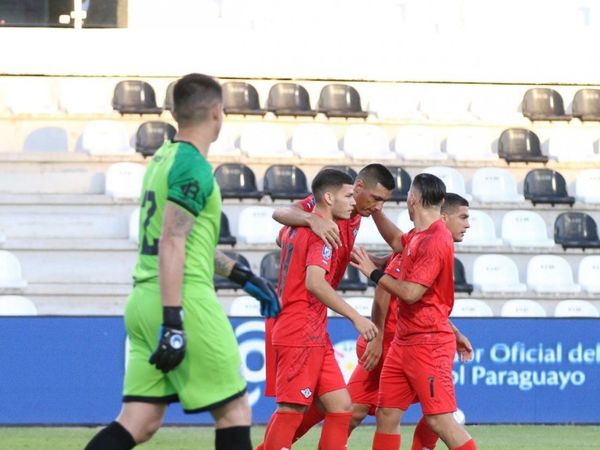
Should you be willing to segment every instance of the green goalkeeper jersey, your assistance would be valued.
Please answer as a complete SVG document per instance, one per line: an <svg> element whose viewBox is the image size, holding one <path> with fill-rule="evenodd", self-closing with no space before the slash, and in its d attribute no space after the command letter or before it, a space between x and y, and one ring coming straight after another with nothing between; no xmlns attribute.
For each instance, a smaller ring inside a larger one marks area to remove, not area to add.
<svg viewBox="0 0 600 450"><path fill-rule="evenodd" d="M183 285L184 289L192 287L207 287L213 292L214 256L220 233L221 198L219 188L213 176L212 167L203 155L190 143L178 141L174 142L167 141L155 154L145 173L141 197L139 232L138 259L133 276L135 284L147 282L158 282L159 264L158 252L163 220L164 209L167 201L175 203L197 218L187 239Z"/></svg>

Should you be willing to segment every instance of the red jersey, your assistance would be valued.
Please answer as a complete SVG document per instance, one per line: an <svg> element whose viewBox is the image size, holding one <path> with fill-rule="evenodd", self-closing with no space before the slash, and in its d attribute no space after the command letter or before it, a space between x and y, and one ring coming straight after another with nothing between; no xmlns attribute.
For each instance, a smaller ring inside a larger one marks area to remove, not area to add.
<svg viewBox="0 0 600 450"><path fill-rule="evenodd" d="M353 248L360 227L361 219L361 215L357 214L347 219L338 219L336 222L339 228L342 247L337 249L339 261L338 270L333 276L330 284L336 290L342 280L350 260L350 255ZM316 200L312 194L299 202L300 206L307 212L313 212Z"/></svg>
<svg viewBox="0 0 600 450"><path fill-rule="evenodd" d="M273 345L294 346L323 346L328 342L327 327L327 307L306 289L306 267L313 265L323 268L326 272L325 279L327 283L332 284L334 277L339 269L340 259L340 253L326 244L307 227L285 227L280 234L282 252L278 283L278 292L283 308L274 321L272 331L272 341Z"/></svg>
<svg viewBox="0 0 600 450"><path fill-rule="evenodd" d="M388 264L385 273L397 279L420 284L429 288L418 302L409 304L398 298L397 305L398 310L396 331L394 341L401 345L428 344L440 344L454 341L455 337L448 320L454 301L453 267L454 257L454 245L451 233L441 219L431 224L429 228L418 233L414 229L402 236L403 250L400 257L394 259Z"/></svg>

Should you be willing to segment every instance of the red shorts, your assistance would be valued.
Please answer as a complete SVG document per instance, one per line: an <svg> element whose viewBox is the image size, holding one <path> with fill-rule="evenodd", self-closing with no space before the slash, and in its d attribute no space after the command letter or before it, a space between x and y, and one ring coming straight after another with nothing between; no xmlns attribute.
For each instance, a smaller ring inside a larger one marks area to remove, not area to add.
<svg viewBox="0 0 600 450"><path fill-rule="evenodd" d="M271 340L272 332L272 328L274 324L274 318L265 318L265 361L266 375L265 396L270 397L274 397L276 393L275 390L275 384L276 364L274 347Z"/></svg>
<svg viewBox="0 0 600 450"><path fill-rule="evenodd" d="M288 403L304 405L310 405L313 401L315 396L319 397L329 392L345 388L346 386L342 373L335 358L332 345L328 345L320 347L291 347L274 345L274 350L276 365L275 381L276 399L277 403Z"/></svg>
<svg viewBox="0 0 600 450"><path fill-rule="evenodd" d="M380 386L378 402L379 407L406 409L416 401L420 402L424 414L437 414L450 413L456 410L455 394L452 373L453 358L456 352L456 342L438 345L399 345L394 342L391 346L384 363L380 378Z"/></svg>
<svg viewBox="0 0 600 450"><path fill-rule="evenodd" d="M384 339L381 358L376 367L370 371L364 369L363 364L360 360L366 349L366 343L362 340L357 341L357 351L358 363L349 379L347 388L350 394L353 404L369 405L369 415L375 415L378 399L378 395L380 380L380 376L384 361L394 335L389 339Z"/></svg>

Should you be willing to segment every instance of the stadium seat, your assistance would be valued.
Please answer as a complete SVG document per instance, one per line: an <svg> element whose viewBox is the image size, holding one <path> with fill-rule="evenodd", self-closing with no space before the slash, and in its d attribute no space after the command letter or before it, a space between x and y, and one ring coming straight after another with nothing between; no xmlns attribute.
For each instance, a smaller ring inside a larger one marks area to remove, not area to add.
<svg viewBox="0 0 600 450"><path fill-rule="evenodd" d="M541 215L533 211L523 210L514 210L506 213L503 218L502 223L502 231L501 229L502 238L506 245L513 247L550 247L554 246L554 241L548 237L546 223Z"/></svg>
<svg viewBox="0 0 600 450"><path fill-rule="evenodd" d="M397 218L396 224L401 231L406 233L407 232L414 228L414 224L411 220L409 214L408 209L403 209L399 214Z"/></svg>
<svg viewBox="0 0 600 450"><path fill-rule="evenodd" d="M367 288L367 284L361 280L360 274L357 269L349 265L337 289L338 290L343 292L350 291L365 291Z"/></svg>
<svg viewBox="0 0 600 450"><path fill-rule="evenodd" d="M236 235L239 241L249 244L275 244L276 239L282 226L273 220L272 216L274 209L270 207L260 206L249 206L240 211L238 222L238 231Z"/></svg>
<svg viewBox="0 0 600 450"><path fill-rule="evenodd" d="M413 120L421 118L421 114L419 111L419 105L420 101L417 95L406 92L401 92L386 86L386 89L381 90L377 90L370 95L368 109L370 113L376 115L379 120Z"/></svg>
<svg viewBox="0 0 600 450"><path fill-rule="evenodd" d="M578 173L575 184L575 196L577 200L586 203L600 203L600 169L588 169L586 170L582 170Z"/></svg>
<svg viewBox="0 0 600 450"><path fill-rule="evenodd" d="M317 111L311 109L310 99L307 90L301 85L294 83L278 83L270 88L267 104L267 109L278 116L309 116L313 117L317 115Z"/></svg>
<svg viewBox="0 0 600 450"><path fill-rule="evenodd" d="M362 316L367 317L371 317L373 298L371 297L347 297L343 299L352 307Z"/></svg>
<svg viewBox="0 0 600 450"><path fill-rule="evenodd" d="M420 112L431 121L446 122L470 122L472 119L469 109L470 102L469 98L462 93L454 92L446 89L438 92L431 92L431 88L421 99L419 106Z"/></svg>
<svg viewBox="0 0 600 450"><path fill-rule="evenodd" d="M568 248L580 248L584 250L590 248L595 249L600 248L600 241L598 237L597 224L591 216L582 212L566 212L559 215L556 219L554 226L554 238L556 243L561 245L565 250Z"/></svg>
<svg viewBox="0 0 600 450"><path fill-rule="evenodd" d="M284 158L293 156L292 152L287 149L287 140L283 128L275 124L269 123L256 123L244 125L240 137L240 150L249 157L261 157Z"/></svg>
<svg viewBox="0 0 600 450"><path fill-rule="evenodd" d="M450 317L493 317L494 315L492 309L485 301L478 299L455 299Z"/></svg>
<svg viewBox="0 0 600 450"><path fill-rule="evenodd" d="M575 93L572 104L572 113L573 117L576 117L583 121L600 121L600 89L581 89Z"/></svg>
<svg viewBox="0 0 600 450"><path fill-rule="evenodd" d="M56 114L58 109L57 104L51 93L49 82L41 78L26 78L14 77L13 83L5 90L4 104L12 114L38 114L42 115L51 114Z"/></svg>
<svg viewBox="0 0 600 450"><path fill-rule="evenodd" d="M129 219L129 240L137 245L139 242L139 232L140 224L139 226L140 218L140 207L136 207L131 213Z"/></svg>
<svg viewBox="0 0 600 450"><path fill-rule="evenodd" d="M473 116L482 121L496 124L498 123L515 124L529 124L529 120L524 117L520 111L521 107L522 97L513 95L510 93L496 92L495 94L489 93L482 95L475 95L470 104L470 111Z"/></svg>
<svg viewBox="0 0 600 450"><path fill-rule="evenodd" d="M374 221L371 217L366 217L362 218L360 228L356 238L356 244L361 245L388 245L380 234Z"/></svg>
<svg viewBox="0 0 600 450"><path fill-rule="evenodd" d="M375 125L363 124L358 124L347 127L343 142L343 149L347 156L356 159L383 160L395 159L395 155L390 149L390 145L387 134L383 129Z"/></svg>
<svg viewBox="0 0 600 450"><path fill-rule="evenodd" d="M492 141L487 134L467 129L460 129L451 133L446 139L445 149L449 157L457 161L492 161L498 159L498 155L492 152Z"/></svg>
<svg viewBox="0 0 600 450"><path fill-rule="evenodd" d="M463 241L458 244L460 246L502 246L502 240L497 237L495 225L491 217L483 211L471 209L469 213L469 221L470 227L464 236Z"/></svg>
<svg viewBox="0 0 600 450"><path fill-rule="evenodd" d="M116 199L136 199L140 197L145 170L145 167L140 163L119 162L115 163L108 167L105 179L105 194Z"/></svg>
<svg viewBox="0 0 600 450"><path fill-rule="evenodd" d="M176 128L166 122L156 121L149 121L140 125L136 133L136 139L135 150L145 157L152 156L163 144L167 140L173 139L176 133Z"/></svg>
<svg viewBox="0 0 600 450"><path fill-rule="evenodd" d="M318 106L319 112L323 113L328 117L364 118L368 118L368 113L362 109L360 96L356 89L351 86L343 84L330 84L323 87L321 91Z"/></svg>
<svg viewBox="0 0 600 450"><path fill-rule="evenodd" d="M21 289L27 287L27 283L22 276L22 269L19 261L15 255L7 251L0 250L0 288L14 288Z"/></svg>
<svg viewBox="0 0 600 450"><path fill-rule="evenodd" d="M225 163L220 165L215 169L214 176L220 188L222 199L232 198L243 199L247 198L256 199L262 198L263 193L257 190L255 175L251 168L244 164L238 163Z"/></svg>
<svg viewBox="0 0 600 450"><path fill-rule="evenodd" d="M569 300L561 300L556 306L554 312L554 317L581 317L596 318L600 317L600 313L596 307L591 302L584 300L571 299Z"/></svg>
<svg viewBox="0 0 600 450"><path fill-rule="evenodd" d="M534 206L537 204L545 204L549 203L553 206L556 204L566 204L573 206L575 198L568 195L565 178L558 172L551 169L534 169L527 173L524 182L524 197L532 202Z"/></svg>
<svg viewBox="0 0 600 450"><path fill-rule="evenodd" d="M235 289L233 290L241 289L240 285L226 278L219 275L215 274L213 279L215 290L226 289ZM246 258L242 254L234 252L228 251L224 251L223 253L241 265L250 268L250 264Z"/></svg>
<svg viewBox="0 0 600 450"><path fill-rule="evenodd" d="M157 106L154 88L147 82L139 80L125 80L119 82L115 87L113 95L112 104L113 109L117 111L121 114L161 114L162 109Z"/></svg>
<svg viewBox="0 0 600 450"><path fill-rule="evenodd" d="M585 256L580 262L578 268L578 283L582 288L585 291L589 293L596 294L600 293L600 255L595 255L593 256Z"/></svg>
<svg viewBox="0 0 600 450"><path fill-rule="evenodd" d="M588 131L578 130L578 131L558 129L551 132L548 141L547 148L549 157L560 162L591 162L600 160L599 156L595 153L594 144L597 136Z"/></svg>
<svg viewBox="0 0 600 450"><path fill-rule="evenodd" d="M225 122L222 127L218 137L216 141L212 143L209 150L209 154L211 157L216 156L218 157L222 156L239 158L241 154L240 150L236 144L239 134L237 128Z"/></svg>
<svg viewBox="0 0 600 450"><path fill-rule="evenodd" d="M226 215L222 210L221 214L220 231L219 241L218 244L225 245L235 246L237 242L236 236L231 235L228 217Z"/></svg>
<svg viewBox="0 0 600 450"><path fill-rule="evenodd" d="M240 296L233 299L230 308L228 316L232 317L257 317L261 316L260 311L260 302L256 299L254 297L245 295L246 296Z"/></svg>
<svg viewBox="0 0 600 450"><path fill-rule="evenodd" d="M134 153L134 149L131 147L128 133L126 127L120 122L109 120L99 120L88 122L85 126L82 134L81 143L82 150L91 155L125 155Z"/></svg>
<svg viewBox="0 0 600 450"><path fill-rule="evenodd" d="M465 272L464 266L460 260L455 257L454 260L454 286L455 292L472 294L473 289L473 285L467 282Z"/></svg>
<svg viewBox="0 0 600 450"><path fill-rule="evenodd" d="M528 90L523 97L522 108L523 115L533 121L567 121L571 119L571 116L565 114L563 100L560 94L555 90L548 88L533 88Z"/></svg>
<svg viewBox="0 0 600 450"><path fill-rule="evenodd" d="M329 166L324 166L321 170L329 169L333 169L341 171L347 173L353 180L353 181L357 178L357 173L353 168L349 166L337 165L327 165Z"/></svg>
<svg viewBox="0 0 600 450"><path fill-rule="evenodd" d="M276 286L278 282L280 265L281 259L281 250L277 250L268 253L263 256L260 265L260 275L268 280Z"/></svg>
<svg viewBox="0 0 600 450"><path fill-rule="evenodd" d="M572 271L570 264L562 257L554 255L537 255L530 260L527 266L527 284L530 289L537 293L576 293L581 291L581 287L574 283Z"/></svg>
<svg viewBox="0 0 600 450"><path fill-rule="evenodd" d="M472 195L475 200L485 203L501 202L504 203L520 203L524 201L524 197L517 192L517 185L512 174L508 170L500 168L488 168L477 169L474 174L472 180Z"/></svg>
<svg viewBox="0 0 600 450"><path fill-rule="evenodd" d="M254 86L245 82L226 82L222 84L223 96L223 110L225 114L257 115L264 116L267 111L261 108L258 93Z"/></svg>
<svg viewBox="0 0 600 450"><path fill-rule="evenodd" d="M447 160L447 154L441 152L441 147L438 139L433 135L431 130L425 127L418 127L408 126L406 127L399 127L394 140L394 150L398 156L405 160Z"/></svg>
<svg viewBox="0 0 600 450"><path fill-rule="evenodd" d="M264 177L264 191L265 195L269 195L273 200L282 199L287 199L292 200L305 198L310 192L307 183L306 175L300 168L294 165L280 164L276 164L270 166L266 171Z"/></svg>
<svg viewBox="0 0 600 450"><path fill-rule="evenodd" d="M519 277L518 269L514 261L507 256L496 254L488 254L477 257L474 262L473 269L473 286L477 289L484 293L519 292L525 292L527 289L526 285L520 282Z"/></svg>
<svg viewBox="0 0 600 450"><path fill-rule="evenodd" d="M390 201L394 201L398 203L402 201L406 201L408 193L409 192L412 180L408 172L401 167L397 166L386 166L390 171L394 177L396 182L396 188L392 192L390 199Z"/></svg>
<svg viewBox="0 0 600 450"><path fill-rule="evenodd" d="M548 162L548 157L542 154L541 150L540 141L537 135L533 132L529 130L520 128L511 128L503 131L499 137L498 146L498 153L499 157L505 159L507 163L516 162L540 162L544 164Z"/></svg>
<svg viewBox="0 0 600 450"><path fill-rule="evenodd" d="M177 81L178 80L173 80L175 81L170 82L166 89L165 96L163 104L163 109L165 110L172 111L174 103L173 102L173 93L174 87Z"/></svg>
<svg viewBox="0 0 600 450"><path fill-rule="evenodd" d="M65 79L62 85L60 99L60 109L69 114L82 114L93 115L110 114L113 110L110 101L110 97L104 89L98 89L92 81L85 79Z"/></svg>
<svg viewBox="0 0 600 450"><path fill-rule="evenodd" d="M337 137L332 127L324 124L314 124L301 124L295 127L291 141L291 150L298 156L302 158L310 158L327 159L331 158L340 159L345 158L344 153L339 150Z"/></svg>
<svg viewBox="0 0 600 450"><path fill-rule="evenodd" d="M26 297L14 295L0 295L0 316L34 316L38 314L37 308L33 302Z"/></svg>
<svg viewBox="0 0 600 450"><path fill-rule="evenodd" d="M455 193L463 197L468 200L471 200L471 195L467 194L466 192L464 179L461 173L456 169L444 166L431 166L422 170L422 173L429 173L435 175L443 181L446 187L446 191L450 193Z"/></svg>
<svg viewBox="0 0 600 450"><path fill-rule="evenodd" d="M501 317L546 317L546 312L542 305L533 300L523 299L513 299L505 302L502 306L500 314Z"/></svg>

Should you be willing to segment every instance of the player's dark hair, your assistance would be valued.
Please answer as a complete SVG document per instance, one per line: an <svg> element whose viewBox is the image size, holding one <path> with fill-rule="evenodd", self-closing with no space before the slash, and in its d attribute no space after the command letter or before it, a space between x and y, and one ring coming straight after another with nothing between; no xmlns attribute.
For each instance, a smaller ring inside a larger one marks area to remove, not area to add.
<svg viewBox="0 0 600 450"><path fill-rule="evenodd" d="M174 116L179 126L187 126L203 122L208 116L210 108L216 103L222 103L222 89L219 83L211 77L206 75L196 73L192 73L185 76L178 80L175 85L173 90Z"/></svg>
<svg viewBox="0 0 600 450"><path fill-rule="evenodd" d="M454 210L462 206L469 207L469 203L466 199L459 195L455 193L446 193L441 209L441 212L449 213Z"/></svg>
<svg viewBox="0 0 600 450"><path fill-rule="evenodd" d="M311 189L316 201L318 202L322 199L325 192L330 191L337 192L343 185L347 184L352 185L353 183L352 177L346 173L336 169L322 169L315 177L312 182Z"/></svg>
<svg viewBox="0 0 600 450"><path fill-rule="evenodd" d="M395 179L389 170L384 165L377 163L372 163L361 169L357 175L357 179L362 180L367 187L375 187L378 183L390 191L396 188L396 184Z"/></svg>
<svg viewBox="0 0 600 450"><path fill-rule="evenodd" d="M421 196L421 200L423 207L427 208L430 207L440 207L446 195L446 187L443 181L435 175L427 173L421 173L414 177L411 186L411 190L415 190L419 192Z"/></svg>

